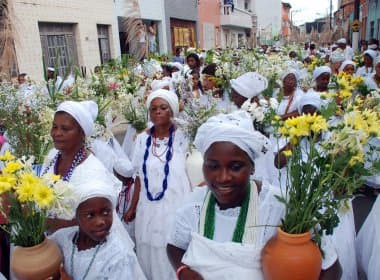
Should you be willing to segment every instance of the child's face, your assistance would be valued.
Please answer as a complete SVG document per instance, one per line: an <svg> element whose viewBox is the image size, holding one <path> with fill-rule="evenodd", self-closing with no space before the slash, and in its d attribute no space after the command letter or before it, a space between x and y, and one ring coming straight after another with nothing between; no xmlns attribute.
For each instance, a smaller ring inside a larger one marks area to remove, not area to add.
<svg viewBox="0 0 380 280"><path fill-rule="evenodd" d="M77 218L79 226L81 233L87 235L91 239L97 242L105 241L108 234L112 225L113 219L113 211L112 203L108 199L100 197L94 197L96 198L91 198L83 202L78 206L77 211Z"/></svg>
<svg viewBox="0 0 380 280"><path fill-rule="evenodd" d="M220 206L226 208L235 207L241 203L247 194L250 176L254 171L253 165L247 153L231 142L217 142L212 144L205 154L204 158L203 171L205 180Z"/></svg>

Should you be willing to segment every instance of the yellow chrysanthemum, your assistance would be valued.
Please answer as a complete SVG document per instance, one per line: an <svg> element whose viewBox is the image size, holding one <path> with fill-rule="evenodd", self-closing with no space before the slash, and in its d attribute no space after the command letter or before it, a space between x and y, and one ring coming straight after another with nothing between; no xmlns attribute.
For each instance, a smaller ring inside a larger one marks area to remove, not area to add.
<svg viewBox="0 0 380 280"><path fill-rule="evenodd" d="M8 151L10 150L7 150L4 155L0 156L0 161L11 161L15 159L15 157Z"/></svg>
<svg viewBox="0 0 380 280"><path fill-rule="evenodd" d="M15 176L11 175L1 175L0 178L0 194L10 191L15 185L16 184L16 180Z"/></svg>
<svg viewBox="0 0 380 280"><path fill-rule="evenodd" d="M13 161L8 163L7 163L3 170L3 173L6 174L12 174L21 169L24 166L18 161Z"/></svg>
<svg viewBox="0 0 380 280"><path fill-rule="evenodd" d="M293 156L292 155L292 151L290 150L284 150L282 153L287 157Z"/></svg>
<svg viewBox="0 0 380 280"><path fill-rule="evenodd" d="M53 189L46 185L39 185L36 190L35 195L35 200L38 206L44 209L49 208L52 204L54 201L54 194Z"/></svg>
<svg viewBox="0 0 380 280"><path fill-rule="evenodd" d="M354 156L350 159L350 160L348 164L351 166L355 165L357 163L362 163L364 162L363 155L364 154L358 154Z"/></svg>
<svg viewBox="0 0 380 280"><path fill-rule="evenodd" d="M22 203L29 201L33 201L34 197L35 190L35 186L26 182L25 182L21 184L20 184L16 190L16 192L18 196L18 200Z"/></svg>
<svg viewBox="0 0 380 280"><path fill-rule="evenodd" d="M27 184L35 185L39 184L40 180L39 178L35 176L32 172L28 172L30 173L24 173L20 175L20 181L24 183L29 183Z"/></svg>

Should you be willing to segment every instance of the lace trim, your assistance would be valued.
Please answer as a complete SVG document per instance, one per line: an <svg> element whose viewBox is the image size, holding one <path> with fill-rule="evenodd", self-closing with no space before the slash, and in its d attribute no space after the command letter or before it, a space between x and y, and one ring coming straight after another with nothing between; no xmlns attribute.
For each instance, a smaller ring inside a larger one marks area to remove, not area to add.
<svg viewBox="0 0 380 280"><path fill-rule="evenodd" d="M240 213L241 207L229 208L230 209L221 210L218 205L215 205L215 209L216 213L218 213L224 216L233 217L238 217Z"/></svg>

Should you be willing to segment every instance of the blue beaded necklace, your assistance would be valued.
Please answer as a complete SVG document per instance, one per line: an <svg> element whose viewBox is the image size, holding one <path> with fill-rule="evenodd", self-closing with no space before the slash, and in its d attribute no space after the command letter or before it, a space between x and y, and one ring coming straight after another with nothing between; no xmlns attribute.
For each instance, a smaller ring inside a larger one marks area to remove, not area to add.
<svg viewBox="0 0 380 280"><path fill-rule="evenodd" d="M63 181L69 181L72 175L75 168L85 159L87 154L86 149L83 145L79 150L75 156L68 170L62 178ZM52 160L42 173L41 176L47 173L51 167L52 166L54 166L54 174L58 175L58 165L59 159L61 156L61 152L59 151Z"/></svg>
<svg viewBox="0 0 380 280"><path fill-rule="evenodd" d="M146 163L149 156L149 150L152 143L152 136L154 132L154 125L150 130L150 132L148 137L146 141L146 146L142 168L144 177L144 182L148 200L151 201L157 201L161 200L164 196L167 189L167 181L169 173L169 163L172 158L173 135L174 133L174 125L171 125L169 131L169 137L168 146L165 158L166 160L164 168L164 172L165 176L163 180L162 187L162 191L158 193L153 197L152 193L149 191L149 187L147 173Z"/></svg>

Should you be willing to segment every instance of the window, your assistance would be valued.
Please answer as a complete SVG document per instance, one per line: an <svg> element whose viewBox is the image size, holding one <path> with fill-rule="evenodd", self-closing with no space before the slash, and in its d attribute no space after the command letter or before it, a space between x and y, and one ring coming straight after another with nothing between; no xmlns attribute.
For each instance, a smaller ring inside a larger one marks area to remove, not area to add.
<svg viewBox="0 0 380 280"><path fill-rule="evenodd" d="M43 60L46 67L52 66L56 68L58 74L62 76L66 74L70 71L72 66L78 65L78 63L74 32L74 24L48 23L39 23L39 27L42 50L43 56Z"/></svg>
<svg viewBox="0 0 380 280"><path fill-rule="evenodd" d="M370 38L373 38L374 36L374 21L371 21L370 24Z"/></svg>
<svg viewBox="0 0 380 280"><path fill-rule="evenodd" d="M245 0L244 3L244 10L248 11L249 10L250 10L249 4L249 0Z"/></svg>
<svg viewBox="0 0 380 280"><path fill-rule="evenodd" d="M377 38L378 41L380 38L380 19L378 19L377 22L377 33L376 31L377 34L376 36Z"/></svg>
<svg viewBox="0 0 380 280"><path fill-rule="evenodd" d="M111 59L110 47L109 38L109 26L107 25L97 25L98 36L99 46L100 55L101 63L103 64L107 62Z"/></svg>

